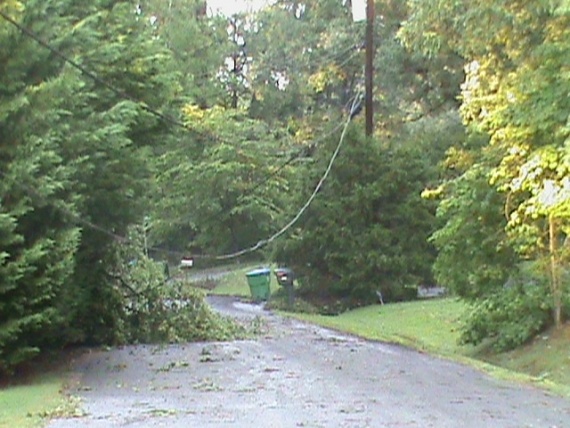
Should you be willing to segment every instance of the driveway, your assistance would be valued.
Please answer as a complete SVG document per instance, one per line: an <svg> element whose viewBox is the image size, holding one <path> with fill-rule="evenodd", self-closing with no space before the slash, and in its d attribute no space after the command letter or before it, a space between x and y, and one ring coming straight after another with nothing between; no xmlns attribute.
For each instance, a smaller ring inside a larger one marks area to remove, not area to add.
<svg viewBox="0 0 570 428"><path fill-rule="evenodd" d="M228 297L211 297L210 302L218 310L232 316L260 319L266 332L255 340L244 340L225 343L198 343L170 346L131 346L109 351L93 351L83 354L74 364L77 382L70 393L81 397L85 416L78 419L61 419L50 421L49 428L88 427L241 427L245 428L258 427L434 427L441 428L522 427L555 428L570 427L570 401L541 390L497 380L466 366L429 356L403 347L364 340L272 314L255 305L243 303Z"/></svg>

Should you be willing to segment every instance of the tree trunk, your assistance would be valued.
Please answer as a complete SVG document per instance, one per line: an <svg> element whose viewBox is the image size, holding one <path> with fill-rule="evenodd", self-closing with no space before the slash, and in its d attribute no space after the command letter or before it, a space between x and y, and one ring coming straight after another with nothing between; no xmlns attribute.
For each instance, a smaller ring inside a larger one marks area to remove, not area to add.
<svg viewBox="0 0 570 428"><path fill-rule="evenodd" d="M549 228L549 242L550 264L550 282L553 299L553 316L555 325L557 328L561 326L562 322L562 295L560 273L557 258L558 249L557 242L557 228L556 221L553 215L551 213L548 218Z"/></svg>

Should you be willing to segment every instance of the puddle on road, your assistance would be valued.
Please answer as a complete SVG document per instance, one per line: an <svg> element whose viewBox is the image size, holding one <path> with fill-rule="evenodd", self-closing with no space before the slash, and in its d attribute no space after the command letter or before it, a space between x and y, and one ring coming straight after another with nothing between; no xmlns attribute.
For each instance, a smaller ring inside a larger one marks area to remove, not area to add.
<svg viewBox="0 0 570 428"><path fill-rule="evenodd" d="M237 310L259 314L263 313L265 311L264 306L264 304L257 304L241 302L237 301L239 302L234 302L232 306Z"/></svg>

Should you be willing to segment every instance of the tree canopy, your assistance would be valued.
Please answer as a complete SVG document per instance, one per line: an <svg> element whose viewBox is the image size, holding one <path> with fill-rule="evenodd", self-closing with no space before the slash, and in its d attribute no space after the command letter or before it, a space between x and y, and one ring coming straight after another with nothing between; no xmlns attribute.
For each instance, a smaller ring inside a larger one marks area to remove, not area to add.
<svg viewBox="0 0 570 428"><path fill-rule="evenodd" d="M390 301L412 298L418 285L440 284L473 305L463 339L474 343L490 337L502 348L516 346L550 324L560 325L569 313L570 209L570 15L568 0L484 0L376 1L374 83L375 133L370 139L361 135L364 124L357 105L364 86L364 24L352 22L350 0L279 0L258 11L226 17L208 15L204 0L141 1L113 0L6 0L0 6L0 371L7 374L48 347L75 344L203 338L190 324L198 324L223 336L230 327L214 328L206 311L177 325L160 301L187 294L167 288L158 260L177 263L182 255L193 255L206 265L229 253L291 265L300 275L300 295L333 311L375 301L378 290ZM299 212L328 171L312 202ZM279 239L266 241L278 231Z"/></svg>

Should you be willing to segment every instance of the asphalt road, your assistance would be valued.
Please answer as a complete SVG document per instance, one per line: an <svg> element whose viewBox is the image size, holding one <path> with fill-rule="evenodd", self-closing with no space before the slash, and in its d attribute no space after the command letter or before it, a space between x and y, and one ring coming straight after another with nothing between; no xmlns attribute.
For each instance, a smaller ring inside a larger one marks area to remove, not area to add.
<svg viewBox="0 0 570 428"><path fill-rule="evenodd" d="M267 332L257 339L224 343L197 343L165 347L149 346L133 346L107 351L93 351L83 354L74 364L76 382L70 393L81 397L85 416L80 418L52 420L49 428L92 427L259 427L428 427L441 428L522 427L555 428L570 427L570 401L531 387L499 381L468 367L397 346L367 341L268 313L259 306L241 303L232 298L211 297L213 307L229 315L248 318L261 317Z"/></svg>

